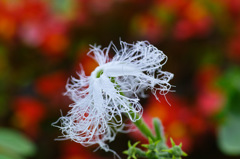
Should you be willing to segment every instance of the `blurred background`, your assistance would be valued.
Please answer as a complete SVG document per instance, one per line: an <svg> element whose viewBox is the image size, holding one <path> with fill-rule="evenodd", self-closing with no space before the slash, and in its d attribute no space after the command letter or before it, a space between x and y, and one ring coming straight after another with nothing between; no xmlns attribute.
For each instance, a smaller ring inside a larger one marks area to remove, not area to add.
<svg viewBox="0 0 240 159"><path fill-rule="evenodd" d="M64 116L69 109L68 105L73 102L63 95L67 79L71 76L76 77L76 71L80 70L79 63L83 65L87 75L98 65L85 54L89 51L89 44L96 44L105 47L112 41L119 47L119 39L131 43L142 40L147 40L165 53L169 58L163 70L174 73L175 77L171 82L176 92L167 94L167 98L171 105L170 107L163 97L160 104L151 94L147 99L141 100L144 107L144 118L151 127L151 118L158 117L162 120L167 138L172 137L177 144L183 142L183 150L188 153L190 159L235 159L240 158L240 12L240 0L235 0L101 0L0 0L0 159L108 159L113 158L112 153L106 153L101 150L93 153L96 147L85 148L72 141L53 141L62 133L56 128L50 125L61 116L61 109ZM124 158L122 151L127 149L127 140L147 142L138 132L131 134L119 134L114 142L110 143L110 147L116 151Z"/></svg>

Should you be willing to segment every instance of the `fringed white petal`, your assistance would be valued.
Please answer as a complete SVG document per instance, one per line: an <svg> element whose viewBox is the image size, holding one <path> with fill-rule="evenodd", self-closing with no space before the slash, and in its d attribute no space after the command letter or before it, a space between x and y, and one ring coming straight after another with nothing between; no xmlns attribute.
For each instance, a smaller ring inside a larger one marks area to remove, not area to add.
<svg viewBox="0 0 240 159"><path fill-rule="evenodd" d="M106 151L111 151L106 143L114 140L117 132L122 132L124 127L122 114L126 114L133 122L138 120L142 116L143 109L139 101L139 97L145 97L145 89L150 89L157 99L156 93L163 95L167 94L171 88L169 81L173 78L173 74L161 70L162 66L166 63L167 57L164 53L146 41L142 42L138 42L135 44L131 44L121 41L121 48L118 50L111 42L107 48L102 49L97 46L92 46L88 55L95 59L100 64L92 73L88 78L83 71L78 74L79 78L80 79L72 78L70 83L66 85L67 92L65 93L75 102L69 106L73 107L66 116L62 116L55 124L59 122L62 124L58 127L62 130L63 138L72 140L86 146L97 144ZM115 55L111 60L108 56L110 49L114 50ZM98 75L100 71L102 75Z"/></svg>

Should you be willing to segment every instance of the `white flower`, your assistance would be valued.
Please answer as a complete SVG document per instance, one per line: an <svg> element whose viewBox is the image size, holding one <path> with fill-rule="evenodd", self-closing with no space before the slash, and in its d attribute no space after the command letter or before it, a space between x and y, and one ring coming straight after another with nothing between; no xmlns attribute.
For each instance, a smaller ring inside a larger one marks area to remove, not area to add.
<svg viewBox="0 0 240 159"><path fill-rule="evenodd" d="M124 126L122 114L125 114L134 122L141 117L143 109L139 101L139 97L145 97L145 90L150 89L157 98L156 93L164 95L169 92L171 85L168 83L174 74L161 70L162 66L166 63L167 57L164 53L146 41L138 42L134 44L129 44L120 40L121 48L118 50L111 42L108 47L102 49L98 46L92 46L88 55L95 59L99 65L91 74L91 76L86 76L83 70L78 74L79 78L80 79L72 78L70 83L66 85L67 92L65 93L75 102L69 106L73 108L66 115L59 118L61 125L59 127L63 134L63 139L70 139L85 146L97 144L106 151L111 151L106 143L114 140L117 132L122 131ZM111 49L115 52L115 56L111 60L108 54Z"/></svg>

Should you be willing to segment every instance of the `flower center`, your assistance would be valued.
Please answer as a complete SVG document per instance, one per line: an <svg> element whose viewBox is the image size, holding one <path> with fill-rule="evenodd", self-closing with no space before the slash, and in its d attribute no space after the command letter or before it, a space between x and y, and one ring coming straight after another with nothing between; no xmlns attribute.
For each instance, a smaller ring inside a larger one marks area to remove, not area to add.
<svg viewBox="0 0 240 159"><path fill-rule="evenodd" d="M103 70L101 70L97 72L96 77L97 78L101 78L99 77L103 74Z"/></svg>
<svg viewBox="0 0 240 159"><path fill-rule="evenodd" d="M141 73L142 73L140 69L130 64L128 64L120 62L110 62L99 66L91 73L91 77L94 78L101 78L99 77L103 74L106 74L106 76L111 77L116 77L130 75L137 76Z"/></svg>
<svg viewBox="0 0 240 159"><path fill-rule="evenodd" d="M96 68L91 74L91 77L96 78L100 78L100 77L103 73L106 66L110 64L108 63L101 65L97 67Z"/></svg>

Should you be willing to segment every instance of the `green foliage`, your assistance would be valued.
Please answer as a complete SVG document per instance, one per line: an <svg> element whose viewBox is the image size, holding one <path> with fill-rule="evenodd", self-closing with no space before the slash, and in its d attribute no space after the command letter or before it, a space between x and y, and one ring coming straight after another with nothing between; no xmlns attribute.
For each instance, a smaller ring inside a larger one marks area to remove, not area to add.
<svg viewBox="0 0 240 159"><path fill-rule="evenodd" d="M1 128L0 129L0 158L3 159L21 159L24 157L33 156L35 152L35 147L33 143L19 132L16 131L11 129Z"/></svg>
<svg viewBox="0 0 240 159"><path fill-rule="evenodd" d="M239 125L240 120L240 116L232 115L234 114L229 114L227 117L225 122L220 126L219 130L218 139L219 137L218 141L220 149L225 153L229 155L239 155L240 153L240 135L239 137L240 131L240 123Z"/></svg>
<svg viewBox="0 0 240 159"><path fill-rule="evenodd" d="M165 141L166 141L162 130L163 128L161 123L159 119L155 118L153 120L153 125L154 123L156 137L150 137L148 138L149 142L148 144L142 144L141 146L147 150L142 150L142 149L135 147L140 143L138 142L137 142L134 144L132 146L129 140L128 146L128 150L124 151L123 153L129 156L128 157L127 159L131 159L131 158L135 159L139 158L158 159L181 159L181 156L187 156L187 154L186 153L182 151L181 146L182 148L182 144L178 145L176 145L172 139L173 138L170 138L171 142L171 146L170 148L167 146Z"/></svg>
<svg viewBox="0 0 240 159"><path fill-rule="evenodd" d="M224 121L220 124L218 134L218 141L220 149L226 154L231 155L239 155L240 153L240 135L239 137L240 131L240 81L240 69L237 67L231 67L219 81L219 85L222 87L225 92L227 99L226 103L225 104L224 109L220 114Z"/></svg>
<svg viewBox="0 0 240 159"><path fill-rule="evenodd" d="M76 4L75 4L73 0L53 0L52 2L52 6L51 4L53 11L56 11L54 12L58 13L62 15L68 15L72 12L71 11L75 9L76 8L74 8Z"/></svg>

